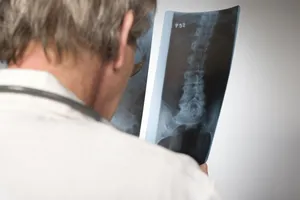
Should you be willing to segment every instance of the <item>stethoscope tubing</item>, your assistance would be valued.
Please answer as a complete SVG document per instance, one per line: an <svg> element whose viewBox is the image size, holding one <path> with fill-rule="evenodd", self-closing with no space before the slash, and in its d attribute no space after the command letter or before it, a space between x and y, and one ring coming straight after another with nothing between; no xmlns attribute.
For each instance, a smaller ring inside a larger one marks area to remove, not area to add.
<svg viewBox="0 0 300 200"><path fill-rule="evenodd" d="M20 86L8 85L0 85L0 93L6 93L21 94L34 96L51 100L64 104L81 113L97 121L102 121L102 117L95 111L91 108L81 103L69 98L50 92L32 88Z"/></svg>

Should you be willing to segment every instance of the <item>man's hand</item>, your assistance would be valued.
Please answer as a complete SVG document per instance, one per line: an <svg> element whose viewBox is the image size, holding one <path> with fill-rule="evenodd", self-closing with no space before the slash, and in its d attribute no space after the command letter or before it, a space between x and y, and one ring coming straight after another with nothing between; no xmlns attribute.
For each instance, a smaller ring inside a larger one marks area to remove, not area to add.
<svg viewBox="0 0 300 200"><path fill-rule="evenodd" d="M204 165L200 165L200 169L205 173L208 175L208 168L207 164L202 164Z"/></svg>

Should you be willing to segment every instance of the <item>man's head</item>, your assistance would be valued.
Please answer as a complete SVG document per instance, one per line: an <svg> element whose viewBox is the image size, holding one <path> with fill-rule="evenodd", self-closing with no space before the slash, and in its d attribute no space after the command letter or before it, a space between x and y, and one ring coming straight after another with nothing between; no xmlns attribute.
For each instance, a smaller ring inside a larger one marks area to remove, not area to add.
<svg viewBox="0 0 300 200"><path fill-rule="evenodd" d="M156 0L0 0L0 60L8 60L10 68L36 69L52 73L66 87L72 91L89 106L93 106L102 116L110 119L115 111L128 80L133 70L136 41L149 27L148 13L156 8Z"/></svg>

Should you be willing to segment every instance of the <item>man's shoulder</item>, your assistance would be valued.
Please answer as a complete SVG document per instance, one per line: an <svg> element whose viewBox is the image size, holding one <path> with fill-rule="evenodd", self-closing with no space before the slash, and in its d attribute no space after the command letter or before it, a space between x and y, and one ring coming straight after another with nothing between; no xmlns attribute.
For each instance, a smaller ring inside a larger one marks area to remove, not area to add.
<svg viewBox="0 0 300 200"><path fill-rule="evenodd" d="M202 187L212 191L213 184L208 176L200 170L200 167L196 161L190 157L186 155L173 152L155 144L149 143L135 136L130 135L119 130L108 124L100 123L91 125L95 131L99 128L100 131L96 131L95 134L99 134L99 140L108 145L106 147L112 152L117 152L121 154L124 161L134 165L141 170L141 174L146 177L145 175L148 174L154 177L160 177L155 180L159 180L163 183L166 181L173 181L169 185L180 188L189 187L189 190L195 189L196 194L200 189L196 187ZM203 190L202 194L206 194ZM186 186L182 185L186 184Z"/></svg>
<svg viewBox="0 0 300 200"><path fill-rule="evenodd" d="M115 141L115 145L113 145L122 156L125 162L135 165L134 171L135 175L141 176L156 185L156 190L165 189L174 192L172 199L218 199L213 195L216 195L214 188L214 184L208 176L200 170L200 167L197 162L187 155L176 153L168 150L155 144L151 144L136 137L122 132L109 125L103 124L98 124L108 137L107 144L110 140ZM114 148L111 152L116 152Z"/></svg>
<svg viewBox="0 0 300 200"><path fill-rule="evenodd" d="M66 180L75 180L77 185L81 189L75 192L82 192L86 189L90 191L93 187L98 196L115 195L127 197L129 199L170 199L174 200L189 199L208 199L214 190L212 183L206 175L200 171L199 167L196 162L187 156L174 153L156 145L147 143L138 138L122 132L109 125L102 123L98 123L81 120L76 121L68 120L49 120L45 119L35 120L25 119L22 121L15 122L15 127L10 126L2 127L7 129L0 134L0 143L5 152L14 152L14 156L10 157L6 162L7 168L11 169L8 173L12 175L18 174L22 179L31 181L33 186L40 184L39 180L60 180L60 185L66 186L70 183ZM28 161L25 165L18 165L18 167L13 167L15 162L24 159ZM40 171L46 171L50 172L37 175L36 171L31 171L32 167ZM119 188L118 194L112 193L117 188ZM99 193L97 188L101 188L103 192ZM164 198L157 198L160 196Z"/></svg>
<svg viewBox="0 0 300 200"><path fill-rule="evenodd" d="M103 149L111 154L121 154L122 159L126 159L127 162L137 162L143 165L147 163L152 170L159 168L159 170L163 170L176 171L180 170L185 173L188 173L187 169L191 170L196 168L198 172L199 167L197 163L193 159L188 156L181 154L175 153L155 144L152 144L139 138L139 137L128 134L117 129L111 125L107 123L88 121L79 121L75 123L66 123L62 124L60 130L54 131L58 133L68 128L69 130L67 134L69 138L82 138L83 141L87 141L92 140L94 145Z"/></svg>
<svg viewBox="0 0 300 200"><path fill-rule="evenodd" d="M57 149L62 145L61 153L69 154L82 151L79 147L84 147L84 149L89 151L89 157L96 162L101 158L103 162L116 160L114 161L122 160L128 163L136 163L134 166L145 165L153 171L158 170L163 170L176 171L185 169L198 167L196 162L192 159L190 157L172 152L164 148L154 144L151 144L135 136L122 132L111 125L107 123L97 122L86 120L72 120L64 119L50 120L45 118L33 119L27 118L27 119L15 121L9 120L3 128L7 131L7 138L24 138L26 135L26 141L37 141L41 144L52 146L56 146ZM73 151L69 153L68 149L73 149ZM9 126L10 121L14 126Z"/></svg>

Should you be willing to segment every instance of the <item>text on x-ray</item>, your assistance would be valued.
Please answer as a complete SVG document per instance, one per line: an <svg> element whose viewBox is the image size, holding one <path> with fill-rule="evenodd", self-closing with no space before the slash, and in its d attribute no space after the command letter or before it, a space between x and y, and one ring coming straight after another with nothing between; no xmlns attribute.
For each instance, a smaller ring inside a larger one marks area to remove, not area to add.
<svg viewBox="0 0 300 200"><path fill-rule="evenodd" d="M185 28L185 25L187 24L183 23L175 23L175 28Z"/></svg>

